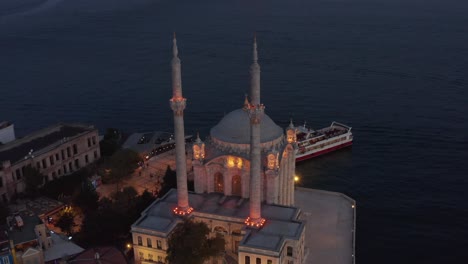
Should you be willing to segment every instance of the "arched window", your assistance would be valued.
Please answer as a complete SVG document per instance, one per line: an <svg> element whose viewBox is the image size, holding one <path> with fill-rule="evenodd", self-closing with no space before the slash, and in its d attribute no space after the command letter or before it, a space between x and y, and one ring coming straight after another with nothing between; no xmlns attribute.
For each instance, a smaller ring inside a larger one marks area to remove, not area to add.
<svg viewBox="0 0 468 264"><path fill-rule="evenodd" d="M261 258L256 258L256 264L261 264L262 260L261 262Z"/></svg>
<svg viewBox="0 0 468 264"><path fill-rule="evenodd" d="M237 196L242 196L242 188L241 179L240 175L234 175L232 178L232 195Z"/></svg>
<svg viewBox="0 0 468 264"><path fill-rule="evenodd" d="M223 174L219 172L216 172L214 176L214 191L217 192L224 193L224 183Z"/></svg>

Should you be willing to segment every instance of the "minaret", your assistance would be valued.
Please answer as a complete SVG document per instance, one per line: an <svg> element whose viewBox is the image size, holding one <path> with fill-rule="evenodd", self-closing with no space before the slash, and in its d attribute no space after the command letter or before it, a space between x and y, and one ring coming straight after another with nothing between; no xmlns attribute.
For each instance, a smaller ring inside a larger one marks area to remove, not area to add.
<svg viewBox="0 0 468 264"><path fill-rule="evenodd" d="M172 70L172 84L173 96L170 100L170 105L173 111L175 140L176 158L177 191L178 202L177 207L173 210L176 215L185 215L189 214L194 210L189 205L188 197L187 178L185 141L183 112L186 105L186 99L182 96L181 73L181 65L180 60L178 57L178 52L175 33L174 32L173 45L173 58L171 62Z"/></svg>
<svg viewBox="0 0 468 264"><path fill-rule="evenodd" d="M262 227L265 221L261 216L261 163L260 130L260 123L264 113L264 107L260 102L260 66L257 61L258 59L256 38L254 38L253 51L253 62L250 68L251 80L251 101L249 109L247 110L250 118L250 160L251 164L250 169L250 214L245 222L247 226L256 227Z"/></svg>

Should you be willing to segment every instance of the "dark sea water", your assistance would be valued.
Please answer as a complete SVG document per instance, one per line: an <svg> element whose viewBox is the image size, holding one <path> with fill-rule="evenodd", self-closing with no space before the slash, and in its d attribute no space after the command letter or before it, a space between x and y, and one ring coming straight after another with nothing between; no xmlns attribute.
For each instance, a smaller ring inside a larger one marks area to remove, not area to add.
<svg viewBox="0 0 468 264"><path fill-rule="evenodd" d="M0 0L0 120L14 121L18 136L60 121L76 121L94 124L101 129L114 126L130 132L138 130L172 130L172 123L168 100L171 96L170 79L171 39L173 30L177 32L183 71L183 88L188 101L186 112L186 128L189 133L199 130L203 137L228 112L241 106L249 85L248 69L250 64L252 35L257 32L262 73L262 99L269 115L281 126L286 126L291 115L298 124L305 120L313 127L320 128L335 120L351 125L356 136L353 148L299 164L297 168L303 186L342 192L357 200L357 263L468 263L468 74L468 1L444 0L291 0L287 1L271 0L203 0L197 1L131 0Z"/></svg>

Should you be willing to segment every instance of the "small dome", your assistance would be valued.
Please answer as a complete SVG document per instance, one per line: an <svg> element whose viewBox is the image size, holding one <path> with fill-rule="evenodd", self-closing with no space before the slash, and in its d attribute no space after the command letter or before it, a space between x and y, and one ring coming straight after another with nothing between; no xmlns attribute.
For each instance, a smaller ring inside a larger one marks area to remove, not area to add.
<svg viewBox="0 0 468 264"><path fill-rule="evenodd" d="M238 109L229 113L215 126L211 129L210 133L211 137L224 142L238 144L250 144L250 119L248 113L242 109ZM275 124L270 117L265 114L261 120L261 143L269 142L277 139L283 136L283 129Z"/></svg>

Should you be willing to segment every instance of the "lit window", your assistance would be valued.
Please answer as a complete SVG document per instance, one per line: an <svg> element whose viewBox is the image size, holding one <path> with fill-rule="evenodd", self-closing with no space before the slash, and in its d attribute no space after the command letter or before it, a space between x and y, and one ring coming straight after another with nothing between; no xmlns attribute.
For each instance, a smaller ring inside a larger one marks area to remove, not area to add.
<svg viewBox="0 0 468 264"><path fill-rule="evenodd" d="M148 259L151 261L153 261L153 255L152 254L148 254Z"/></svg>
<svg viewBox="0 0 468 264"><path fill-rule="evenodd" d="M139 252L139 258L141 261L144 257L144 256L143 252Z"/></svg>

